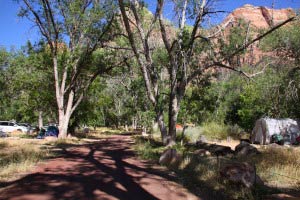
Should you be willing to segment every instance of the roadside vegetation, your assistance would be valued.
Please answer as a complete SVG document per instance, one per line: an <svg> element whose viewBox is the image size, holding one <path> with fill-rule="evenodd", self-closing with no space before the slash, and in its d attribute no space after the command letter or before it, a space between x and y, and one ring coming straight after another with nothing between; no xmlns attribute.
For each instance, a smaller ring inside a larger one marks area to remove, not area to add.
<svg viewBox="0 0 300 200"><path fill-rule="evenodd" d="M48 158L54 155L50 150L46 148L42 148L42 145L41 141L27 141L19 138L17 139L10 139L0 140L0 181L5 181L12 180L20 176L20 174L24 173L30 170L38 163L43 161Z"/></svg>
<svg viewBox="0 0 300 200"><path fill-rule="evenodd" d="M300 149L288 148L277 148L263 147L258 150L262 153L256 155L243 157L225 156L227 157L207 156L200 156L194 155L195 148L190 148L186 146L181 146L179 141L174 147L183 157L182 161L176 168L172 167L168 168L177 174L179 182L186 186L193 191L200 194L209 194L208 199L264 199L266 195L280 192L299 191L300 189L300 181L299 177L300 171L300 159L299 157ZM236 185L226 181L220 176L220 168L226 164L237 163L241 162L247 162L256 166L257 173L261 178L265 185L263 186L258 185L251 189L245 187L240 185ZM163 151L167 149L157 138L148 139L138 136L135 139L135 149L140 158L150 160L157 164ZM231 146L228 142L227 146ZM237 144L236 142L233 147Z"/></svg>
<svg viewBox="0 0 300 200"><path fill-rule="evenodd" d="M78 131L75 137L68 138L51 141L36 139L36 135L29 135L18 133L13 134L6 138L0 138L0 182L9 181L13 180L20 177L24 174L33 170L38 163L46 161L47 159L54 158L61 155L62 148L67 148L78 145L88 144L107 137L114 134L120 134L124 132L123 130L118 130L110 128L97 128L97 129L88 133L83 133L83 130L78 130Z"/></svg>

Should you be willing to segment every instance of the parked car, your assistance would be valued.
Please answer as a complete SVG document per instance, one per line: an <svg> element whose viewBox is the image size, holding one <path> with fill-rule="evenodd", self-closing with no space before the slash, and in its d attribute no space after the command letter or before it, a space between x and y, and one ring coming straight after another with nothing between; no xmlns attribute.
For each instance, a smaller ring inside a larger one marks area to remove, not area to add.
<svg viewBox="0 0 300 200"><path fill-rule="evenodd" d="M36 131L36 127L31 125L30 123L18 123L18 125L27 127L30 134L31 134Z"/></svg>
<svg viewBox="0 0 300 200"><path fill-rule="evenodd" d="M46 126L46 127L44 126L40 131L37 137L37 139L43 139L48 136L57 137L58 137L59 131L57 127L55 126Z"/></svg>
<svg viewBox="0 0 300 200"><path fill-rule="evenodd" d="M24 133L29 133L29 128L25 126L22 126L16 123L17 122L4 121L0 121L0 128L3 132L7 132L20 131Z"/></svg>

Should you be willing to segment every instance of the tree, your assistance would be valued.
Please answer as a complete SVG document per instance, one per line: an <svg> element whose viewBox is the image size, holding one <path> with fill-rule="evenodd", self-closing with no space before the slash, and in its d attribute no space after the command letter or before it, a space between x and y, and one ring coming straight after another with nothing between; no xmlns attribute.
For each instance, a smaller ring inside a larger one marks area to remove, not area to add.
<svg viewBox="0 0 300 200"><path fill-rule="evenodd" d="M2 113L2 116L0 116L2 118L5 112L6 100L7 100L6 89L8 85L7 84L5 75L8 65L10 57L10 53L5 50L7 49L3 48L0 48L0 113Z"/></svg>
<svg viewBox="0 0 300 200"><path fill-rule="evenodd" d="M300 64L300 26L299 28L300 23L299 19L292 23L284 29L280 29L271 34L267 37L262 40L261 45L260 45L263 50L275 53L274 59L278 58L283 56L287 58L280 62L286 62L282 64L285 64L294 62L295 66Z"/></svg>
<svg viewBox="0 0 300 200"><path fill-rule="evenodd" d="M260 35L254 39L246 42L242 45L237 47L227 54L221 53L220 43L218 43L222 27L218 29L206 30L204 29L207 19L222 11L214 10L212 6L212 1L208 0L194 1L183 0L173 1L173 5L176 12L177 25L173 26L162 16L165 5L165 0L157 0L156 6L156 10L151 19L143 17L145 12L142 2L137 0L132 0L124 2L124 0L118 0L121 13L130 46L141 69L149 99L154 106L162 135L163 142L170 145L174 144L176 137L176 126L179 110L188 85L196 78L218 68L223 68L236 71L250 78L251 76L242 71L236 66L229 64L233 57L239 54L251 45L285 24L296 18L292 17ZM166 69L168 82L167 81L168 115L168 130L163 121L163 105L159 103L162 97L162 91L160 89L161 68ZM166 63L156 63L153 59L153 54L157 48L157 44L166 55ZM157 38L159 34L163 45L153 42L153 38ZM154 32L158 30L158 34Z"/></svg>
<svg viewBox="0 0 300 200"><path fill-rule="evenodd" d="M55 120L58 116L53 115L55 108L54 86L51 84L52 76L51 70L47 67L52 63L45 51L45 45L43 42L33 45L29 41L26 46L22 47L19 51L7 53L8 56L5 60L5 66L1 72L3 83L1 86L1 111L2 109L1 116L4 119L13 119L19 121L34 123L39 115L41 119L43 115L47 115L51 119Z"/></svg>
<svg viewBox="0 0 300 200"><path fill-rule="evenodd" d="M26 17L35 23L46 42L50 58L53 71L56 101L58 112L58 117L60 137L66 137L70 118L82 100L90 85L98 75L102 74L112 69L116 64L112 65L111 61L107 61L115 55L111 52L107 55L103 47L112 39L113 34L112 29L115 14L113 10L114 6L114 1L80 0L57 0L53 1L43 0L37 0L31 1L27 0L23 0L22 8L20 15ZM98 54L102 59L94 59L95 54Z"/></svg>

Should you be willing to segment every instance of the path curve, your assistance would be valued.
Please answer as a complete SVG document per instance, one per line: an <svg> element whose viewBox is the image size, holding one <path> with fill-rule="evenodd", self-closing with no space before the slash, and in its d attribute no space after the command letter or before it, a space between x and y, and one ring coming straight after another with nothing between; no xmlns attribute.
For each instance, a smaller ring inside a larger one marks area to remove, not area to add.
<svg viewBox="0 0 300 200"><path fill-rule="evenodd" d="M38 165L35 171L18 180L8 183L0 183L0 187L5 186L0 195L0 199L21 200L52 200L75 199L97 199L110 200L114 199L143 200L159 199L166 200L194 200L199 198L189 192L180 185L175 182L173 177L164 172L161 167L149 163L149 162L138 159L130 148L133 142L130 136L120 135L112 136L90 145L83 145L66 149L63 157L52 159L45 163Z"/></svg>

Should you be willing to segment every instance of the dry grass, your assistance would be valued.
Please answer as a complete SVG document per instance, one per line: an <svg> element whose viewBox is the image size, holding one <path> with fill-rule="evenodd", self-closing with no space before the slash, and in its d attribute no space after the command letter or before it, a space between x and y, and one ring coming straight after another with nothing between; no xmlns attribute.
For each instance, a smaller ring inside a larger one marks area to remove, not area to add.
<svg viewBox="0 0 300 200"><path fill-rule="evenodd" d="M122 130L115 130L108 128L98 128L94 131L91 131L87 134L83 134L83 132L79 132L80 137L74 137L52 141L33 139L29 138L35 138L35 135L31 136L18 132L11 133L9 138L0 138L0 181L5 181L12 180L20 176L20 174L24 173L31 170L36 164L46 159L54 156L60 152L61 148L64 148L76 145L79 145L95 141L96 140L101 139L113 134L119 134L123 132Z"/></svg>
<svg viewBox="0 0 300 200"><path fill-rule="evenodd" d="M76 137L81 138L99 139L107 137L110 135L116 134L120 134L124 132L124 130L120 129L116 129L105 127L97 127L95 131L93 128L90 128L90 131L87 133L85 133L83 129L81 130L77 130L77 132L75 134Z"/></svg>
<svg viewBox="0 0 300 200"><path fill-rule="evenodd" d="M23 173L30 171L36 164L50 158L54 157L60 153L61 148L69 147L71 146L83 144L89 141L84 139L79 139L75 137L70 138L66 139L61 139L53 141L42 140L36 139L31 139L16 137L8 137L10 138L0 139L0 181L4 181L13 180L18 177Z"/></svg>
<svg viewBox="0 0 300 200"><path fill-rule="evenodd" d="M294 188L300 190L300 150L293 148L266 148L268 149L262 150L262 154L252 158L253 159L249 160L256 164L258 173L270 186L274 187L285 188L289 189L290 188Z"/></svg>
<svg viewBox="0 0 300 200"><path fill-rule="evenodd" d="M300 150L295 148L260 148L261 154L239 158L229 157L221 158L218 162L216 157L211 156L205 157L195 157L193 154L194 149L186 149L177 145L175 148L184 155L184 159L176 172L184 185L191 188L195 188L203 194L210 194L210 199L262 199L264 195L271 193L278 190L284 192L289 190L300 191ZM258 174L263 180L268 187L257 187L251 190L243 187L232 184L222 180L219 175L219 169L226 164L245 161L256 165ZM136 138L136 142L135 149L142 158L158 161L160 155L165 148L160 145L157 141L141 140L140 138ZM233 140L232 142L224 141L220 142L223 145L229 146L233 149L239 143Z"/></svg>
<svg viewBox="0 0 300 200"><path fill-rule="evenodd" d="M30 169L39 162L48 158L51 154L48 149L42 149L43 142L37 140L35 141L23 139L14 139L16 138L10 139L1 139L0 144L1 153L0 154L0 181L5 181L14 179L19 176L20 173L24 173Z"/></svg>

